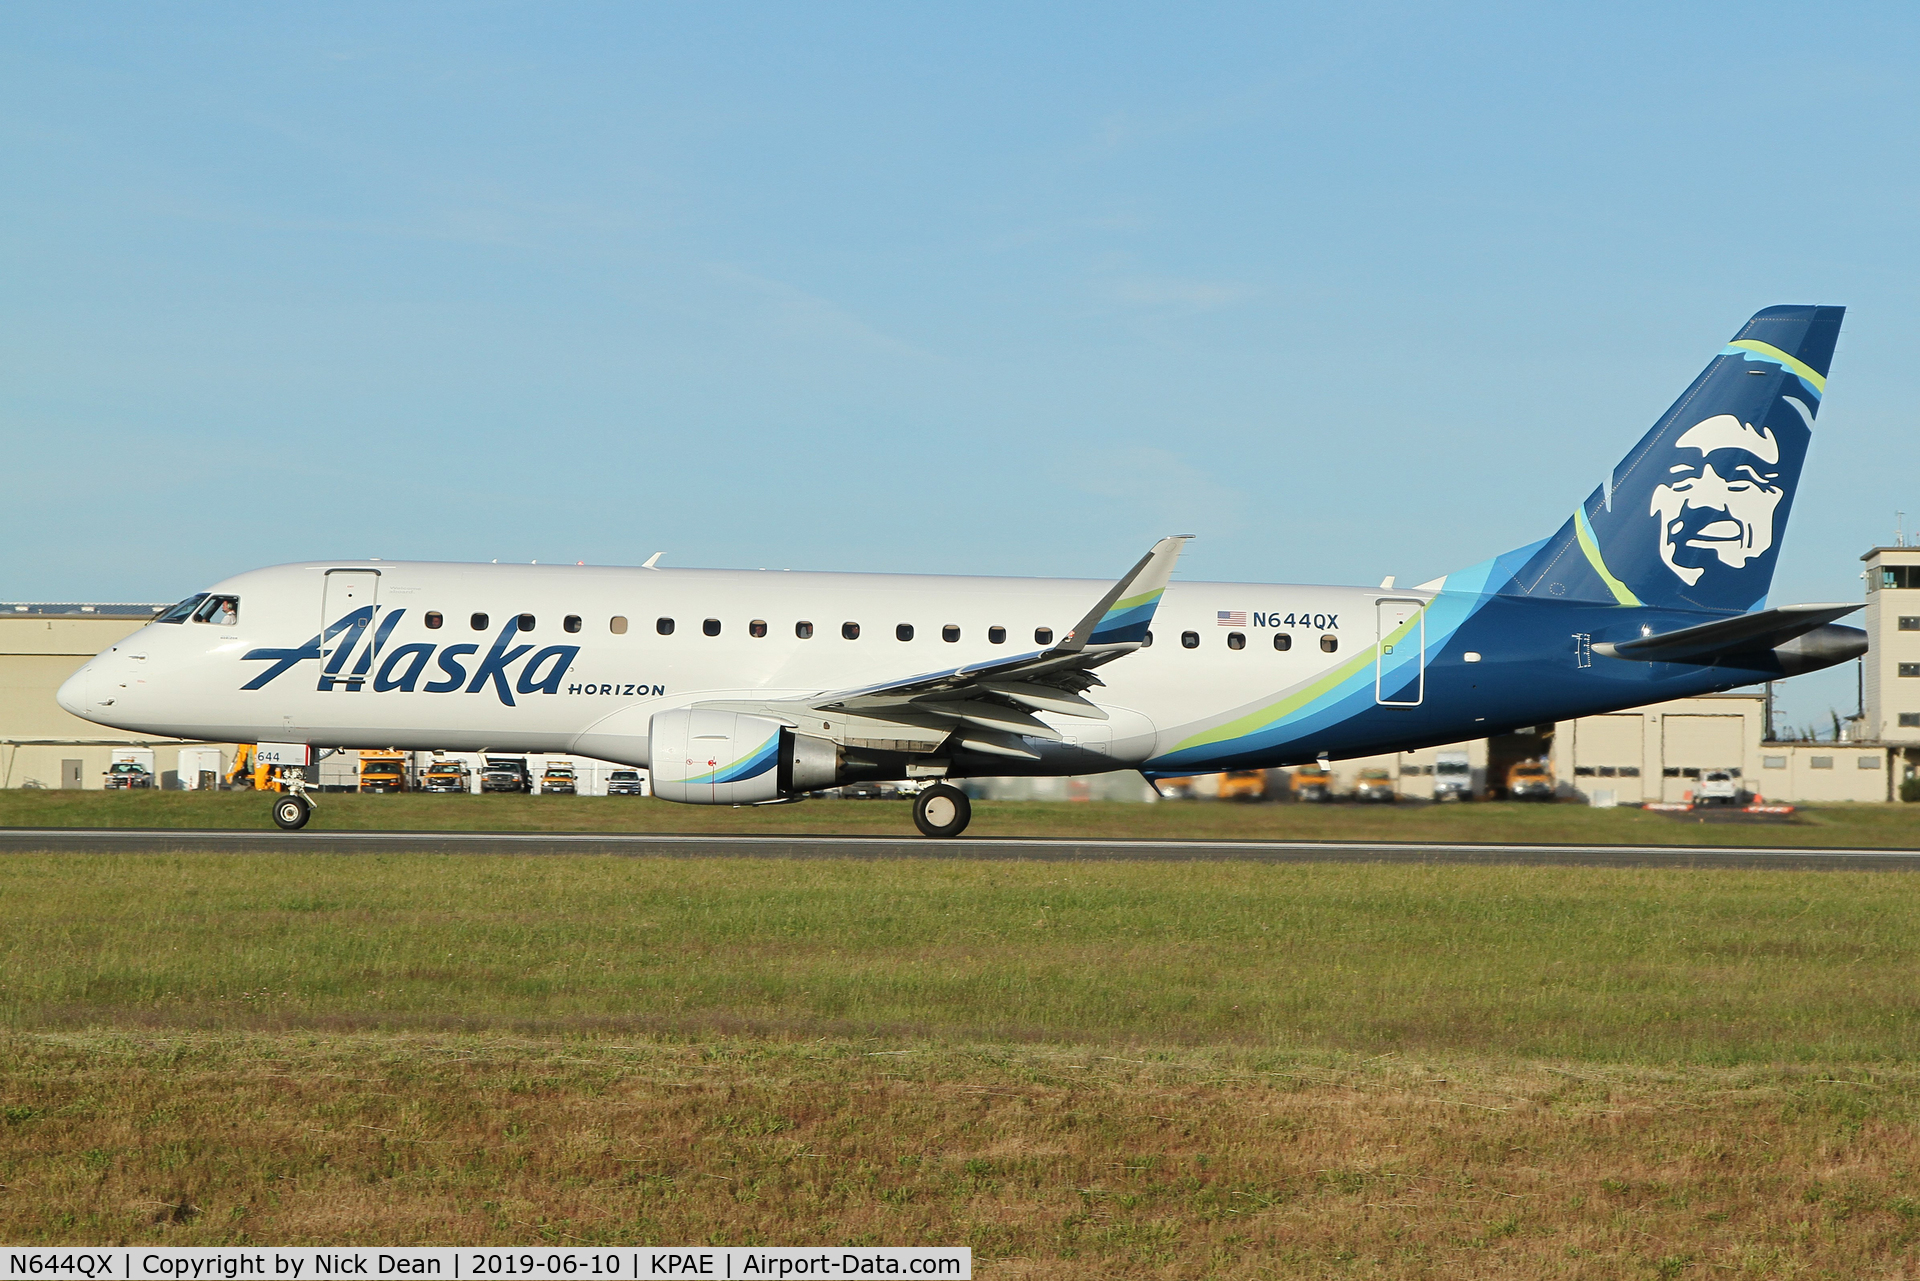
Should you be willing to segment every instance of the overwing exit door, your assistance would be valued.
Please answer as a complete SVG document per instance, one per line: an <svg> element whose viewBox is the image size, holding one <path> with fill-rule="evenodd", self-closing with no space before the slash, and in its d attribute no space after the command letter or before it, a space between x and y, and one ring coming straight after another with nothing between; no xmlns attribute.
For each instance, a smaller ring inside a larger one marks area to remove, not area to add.
<svg viewBox="0 0 1920 1281"><path fill-rule="evenodd" d="M1376 701L1379 705L1409 707L1421 705L1424 695L1424 601L1410 598L1381 598L1377 600Z"/></svg>

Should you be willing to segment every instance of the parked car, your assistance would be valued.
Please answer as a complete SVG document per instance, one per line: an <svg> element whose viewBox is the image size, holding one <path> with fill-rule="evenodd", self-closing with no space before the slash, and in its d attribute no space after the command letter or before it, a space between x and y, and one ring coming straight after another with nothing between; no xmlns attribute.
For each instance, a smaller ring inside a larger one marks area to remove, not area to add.
<svg viewBox="0 0 1920 1281"><path fill-rule="evenodd" d="M573 795L577 793L577 782L574 770L571 766L548 766L541 776L540 789L543 794L560 794Z"/></svg>
<svg viewBox="0 0 1920 1281"><path fill-rule="evenodd" d="M614 770L608 776L606 794L610 796L643 796L645 792L645 784L636 770Z"/></svg>
<svg viewBox="0 0 1920 1281"><path fill-rule="evenodd" d="M1523 761L1512 766L1508 773L1507 784L1508 797L1512 800L1535 800L1550 801L1554 799L1554 782L1546 766L1539 761Z"/></svg>
<svg viewBox="0 0 1920 1281"><path fill-rule="evenodd" d="M1462 802L1471 800L1473 791L1471 766L1468 754L1465 750L1449 749L1437 752L1434 767L1433 799L1437 802L1455 801Z"/></svg>
<svg viewBox="0 0 1920 1281"><path fill-rule="evenodd" d="M149 789L154 787L154 777L143 765L131 762L114 762L104 776L104 788L109 789Z"/></svg>
<svg viewBox="0 0 1920 1281"><path fill-rule="evenodd" d="M470 791L470 774L465 763L457 760L441 760L433 763L422 777L421 790L428 792L451 793L466 793Z"/></svg>
<svg viewBox="0 0 1920 1281"><path fill-rule="evenodd" d="M1694 793L1693 801L1698 805L1736 805L1742 800L1740 784L1732 772L1725 770L1706 771Z"/></svg>
<svg viewBox="0 0 1920 1281"><path fill-rule="evenodd" d="M481 791L486 792L507 792L530 793L532 788L531 778L525 759L516 757L487 757L481 776Z"/></svg>
<svg viewBox="0 0 1920 1281"><path fill-rule="evenodd" d="M1352 795L1355 802L1370 802L1391 804L1397 799L1393 780L1386 769L1374 767L1361 770L1356 779Z"/></svg>

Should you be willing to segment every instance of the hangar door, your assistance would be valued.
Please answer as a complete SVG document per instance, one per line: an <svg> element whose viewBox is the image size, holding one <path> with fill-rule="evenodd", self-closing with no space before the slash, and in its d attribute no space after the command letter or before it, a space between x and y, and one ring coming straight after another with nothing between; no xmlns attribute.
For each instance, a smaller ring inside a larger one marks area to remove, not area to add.
<svg viewBox="0 0 1920 1281"><path fill-rule="evenodd" d="M1613 789L1620 800L1629 801L1642 800L1641 767L1645 751L1643 715L1636 713L1590 716L1575 721L1573 740L1573 763L1577 786L1583 790L1592 788Z"/></svg>
<svg viewBox="0 0 1920 1281"><path fill-rule="evenodd" d="M1708 770L1741 768L1744 756L1744 717L1735 715L1668 715L1663 718L1663 756L1666 799L1679 800L1684 792L1696 788L1700 775Z"/></svg>

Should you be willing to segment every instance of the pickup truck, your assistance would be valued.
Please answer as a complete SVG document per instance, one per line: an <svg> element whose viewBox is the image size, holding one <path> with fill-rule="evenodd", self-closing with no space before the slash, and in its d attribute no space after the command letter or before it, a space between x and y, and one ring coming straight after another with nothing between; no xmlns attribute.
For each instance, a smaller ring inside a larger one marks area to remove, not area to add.
<svg viewBox="0 0 1920 1281"><path fill-rule="evenodd" d="M525 758L500 758L488 757L485 762L481 777L481 791L486 792L510 792L529 793L532 786Z"/></svg>
<svg viewBox="0 0 1920 1281"><path fill-rule="evenodd" d="M1360 770L1353 789L1353 799L1357 802L1372 802L1392 804L1396 799L1396 790L1391 776L1386 769L1376 767Z"/></svg>
<svg viewBox="0 0 1920 1281"><path fill-rule="evenodd" d="M643 796L645 792L644 782L636 770L614 770L608 776L606 795L611 796Z"/></svg>
<svg viewBox="0 0 1920 1281"><path fill-rule="evenodd" d="M1546 766L1538 761L1523 761L1512 766L1508 773L1507 784L1508 797L1512 800L1537 800L1550 801L1554 799L1554 782Z"/></svg>
<svg viewBox="0 0 1920 1281"><path fill-rule="evenodd" d="M422 776L421 790L426 792L449 793L466 793L470 791L469 773L463 761L436 761Z"/></svg>
<svg viewBox="0 0 1920 1281"><path fill-rule="evenodd" d="M106 773L104 779L104 787L109 790L118 789L151 789L154 785L154 777L144 766L131 762L114 762Z"/></svg>
<svg viewBox="0 0 1920 1281"><path fill-rule="evenodd" d="M1289 780L1289 788L1295 801L1306 802L1311 801L1321 802L1333 800L1334 777L1331 772L1317 765L1305 765L1294 769Z"/></svg>
<svg viewBox="0 0 1920 1281"><path fill-rule="evenodd" d="M542 794L558 794L573 795L577 793L577 782L574 770L569 766L548 766L541 776L540 787Z"/></svg>

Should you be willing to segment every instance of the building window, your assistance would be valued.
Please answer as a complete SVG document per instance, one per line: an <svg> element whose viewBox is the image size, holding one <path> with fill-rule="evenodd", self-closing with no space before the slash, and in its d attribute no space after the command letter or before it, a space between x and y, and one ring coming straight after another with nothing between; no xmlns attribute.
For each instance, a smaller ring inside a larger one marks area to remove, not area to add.
<svg viewBox="0 0 1920 1281"><path fill-rule="evenodd" d="M706 636L713 637L720 636L722 629L721 620L710 618L703 620L703 631Z"/></svg>
<svg viewBox="0 0 1920 1281"><path fill-rule="evenodd" d="M1834 757L1830 756L1812 756L1809 761L1811 769L1822 770L1832 770Z"/></svg>
<svg viewBox="0 0 1920 1281"><path fill-rule="evenodd" d="M1638 778L1640 775L1640 768L1636 766L1621 766L1618 771L1618 776L1624 778Z"/></svg>
<svg viewBox="0 0 1920 1281"><path fill-rule="evenodd" d="M1863 755L1857 758L1857 768L1865 770L1874 770L1880 768L1881 758L1877 755Z"/></svg>
<svg viewBox="0 0 1920 1281"><path fill-rule="evenodd" d="M478 632L487 630L489 625L489 614L476 612L470 616L470 624L471 630Z"/></svg>
<svg viewBox="0 0 1920 1281"><path fill-rule="evenodd" d="M1920 631L1920 616L1898 616L1898 630L1905 631Z"/></svg>
<svg viewBox="0 0 1920 1281"><path fill-rule="evenodd" d="M443 625L443 615L438 611L430 611L425 614L425 625L428 629L439 630Z"/></svg>
<svg viewBox="0 0 1920 1281"><path fill-rule="evenodd" d="M1783 755L1769 755L1763 757L1763 769L1786 769L1788 762L1787 757Z"/></svg>
<svg viewBox="0 0 1920 1281"><path fill-rule="evenodd" d="M1909 589L1920 588L1920 565L1914 566L1881 566L1877 580L1870 576L1869 583L1883 589Z"/></svg>
<svg viewBox="0 0 1920 1281"><path fill-rule="evenodd" d="M1006 629L1002 626L991 626L988 630L988 639L991 644L999 645L1005 642L1006 636Z"/></svg>
<svg viewBox="0 0 1920 1281"><path fill-rule="evenodd" d="M798 621L795 625L795 634L798 639L810 639L814 634L814 625L809 621Z"/></svg>
<svg viewBox="0 0 1920 1281"><path fill-rule="evenodd" d="M675 620L669 617L661 617L656 620L656 630L659 635L665 636L672 635L675 629Z"/></svg>
<svg viewBox="0 0 1920 1281"><path fill-rule="evenodd" d="M903 642L911 642L914 638L915 630L912 624L903 624L896 625L896 640Z"/></svg>
<svg viewBox="0 0 1920 1281"><path fill-rule="evenodd" d="M1184 648L1193 649L1199 647L1199 637L1197 632L1193 631L1183 631L1181 638L1181 643Z"/></svg>
<svg viewBox="0 0 1920 1281"><path fill-rule="evenodd" d="M1902 728L1920 728L1920 713L1898 713L1898 725Z"/></svg>
<svg viewBox="0 0 1920 1281"><path fill-rule="evenodd" d="M1701 776L1701 770L1697 767L1684 767L1680 770L1682 778L1697 779Z"/></svg>
<svg viewBox="0 0 1920 1281"><path fill-rule="evenodd" d="M843 622L841 631L843 638L847 640L857 640L860 635L860 625L856 622Z"/></svg>
<svg viewBox="0 0 1920 1281"><path fill-rule="evenodd" d="M961 630L959 626L950 624L943 627L942 632L942 640L948 643L957 643L961 637Z"/></svg>
<svg viewBox="0 0 1920 1281"><path fill-rule="evenodd" d="M1914 677L1920 677L1920 663L1914 662L1904 662L1898 664L1898 676L1903 678Z"/></svg>
<svg viewBox="0 0 1920 1281"><path fill-rule="evenodd" d="M1034 636L1035 643L1041 645L1050 645L1053 640L1053 632L1051 628L1041 627L1035 629Z"/></svg>
<svg viewBox="0 0 1920 1281"><path fill-rule="evenodd" d="M580 616L568 615L563 619L563 629L568 633L577 633L581 630L582 622Z"/></svg>
<svg viewBox="0 0 1920 1281"><path fill-rule="evenodd" d="M1244 633L1236 631L1228 633L1227 643L1229 650L1241 650L1245 649L1246 639Z"/></svg>
<svg viewBox="0 0 1920 1281"><path fill-rule="evenodd" d="M1589 766L1580 766L1576 765L1573 771L1576 777L1581 776L1591 776L1595 775L1595 767Z"/></svg>
<svg viewBox="0 0 1920 1281"><path fill-rule="evenodd" d="M628 627L628 619L623 616L612 616L609 621L609 629L612 634L623 635L627 633Z"/></svg>
<svg viewBox="0 0 1920 1281"><path fill-rule="evenodd" d="M1291 637L1289 633L1276 633L1273 638L1273 648L1277 651L1285 652L1291 649Z"/></svg>
<svg viewBox="0 0 1920 1281"><path fill-rule="evenodd" d="M518 630L524 632L529 632L535 629L535 616L531 614L523 614L518 616L517 620Z"/></svg>
<svg viewBox="0 0 1920 1281"><path fill-rule="evenodd" d="M768 633L768 625L766 621L756 619L749 622L749 633L752 638L764 638Z"/></svg>
<svg viewBox="0 0 1920 1281"><path fill-rule="evenodd" d="M1338 648L1338 637L1329 634L1320 636L1320 647L1323 652L1330 653L1336 652Z"/></svg>

